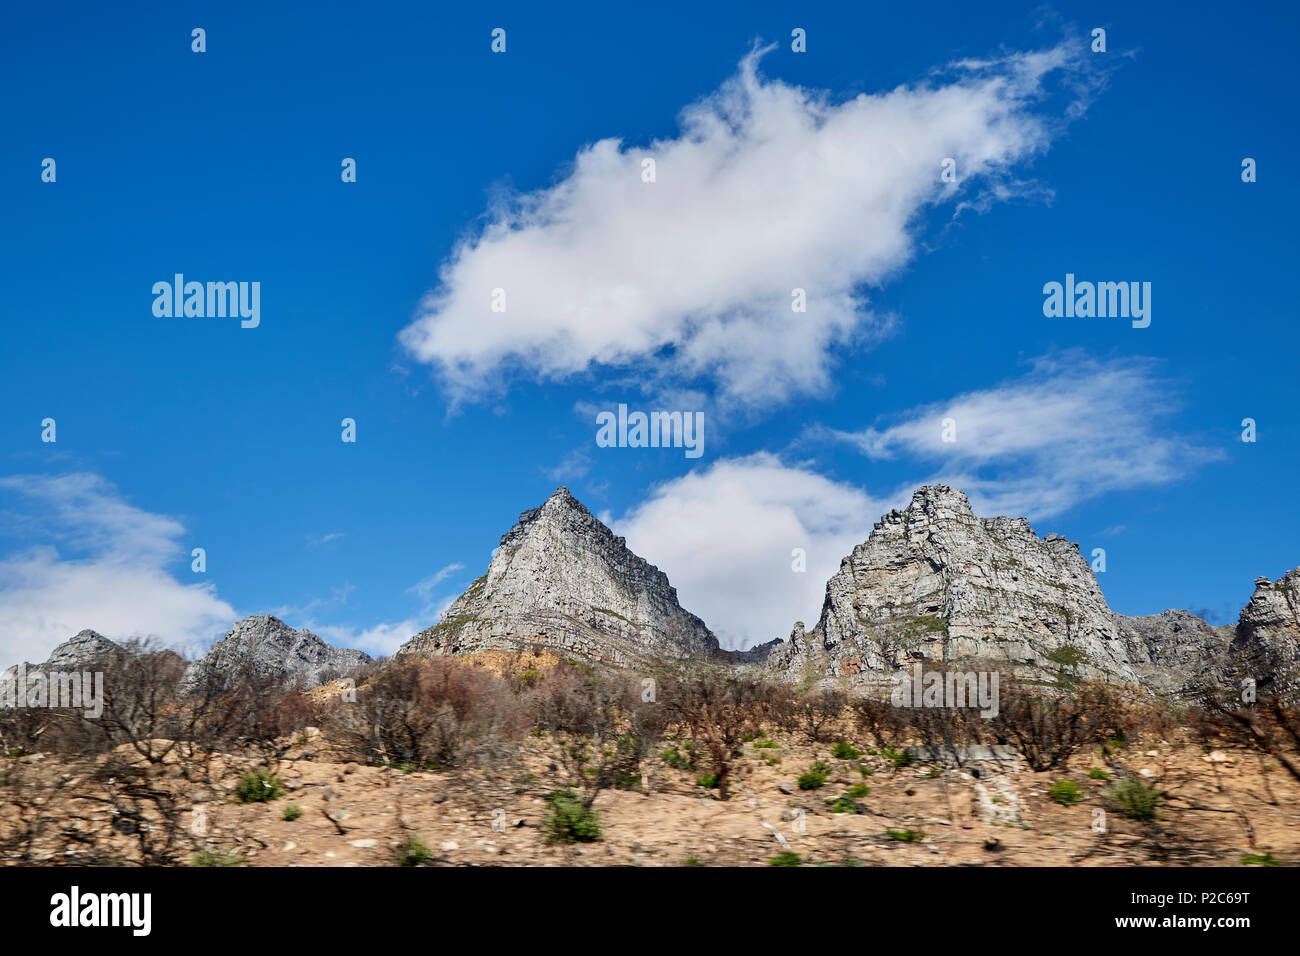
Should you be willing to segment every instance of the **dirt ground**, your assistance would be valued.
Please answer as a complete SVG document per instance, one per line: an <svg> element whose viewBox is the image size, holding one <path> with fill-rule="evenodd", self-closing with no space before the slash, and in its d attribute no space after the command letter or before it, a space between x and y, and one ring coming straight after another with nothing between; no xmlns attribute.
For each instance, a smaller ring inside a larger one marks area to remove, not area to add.
<svg viewBox="0 0 1300 956"><path fill-rule="evenodd" d="M154 771L183 797L189 848L217 850L253 866L392 866L399 846L413 836L433 852L428 865L561 866L765 865L782 850L797 854L801 865L982 866L1239 865L1247 855L1271 857L1282 865L1300 864L1300 788L1285 771L1256 754L1157 740L1133 741L1103 761L1097 749L1077 754L1066 771L1032 772L1020 762L973 762L961 768L922 763L901 767L857 740L858 759L833 759L830 742L815 744L777 734L745 746L729 801L696 784L703 770L674 770L657 757L637 791L603 790L595 801L603 839L581 844L551 844L544 829L548 794L564 784L546 738L538 738L506 768L441 773L332 763L323 738L315 733L295 746L275 770L286 792L268 803L236 803L234 786L250 762L233 759L214 762L211 782L199 785L182 778L176 765ZM1088 777L1089 770L1135 773L1162 793L1157 820L1140 823L1109 807L1103 793L1108 781ZM132 836L116 832L110 809L79 805L72 786L54 799L68 801L78 828L103 848L120 847L127 860ZM32 862L65 863L67 832L37 846ZM818 759L831 765L824 787L802 791L795 782ZM1079 803L1061 807L1047 792L1061 778L1079 784ZM871 789L854 797L858 813L832 813L827 803L863 784ZM77 761L37 756L41 774L78 773ZM302 811L294 820L283 819L290 804ZM0 834L13 810L0 811Z"/></svg>

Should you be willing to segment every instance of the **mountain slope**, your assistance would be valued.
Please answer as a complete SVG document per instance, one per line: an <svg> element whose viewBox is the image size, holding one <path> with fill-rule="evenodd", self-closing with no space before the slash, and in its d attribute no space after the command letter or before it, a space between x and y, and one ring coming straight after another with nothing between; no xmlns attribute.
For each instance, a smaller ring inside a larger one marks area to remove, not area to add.
<svg viewBox="0 0 1300 956"><path fill-rule="evenodd" d="M232 676L246 668L258 677L279 677L287 684L300 683L306 686L315 686L372 660L368 655L358 650L336 648L307 630L296 630L271 615L254 615L236 622L221 640L201 660L189 665L184 679L185 685L195 685L206 677Z"/></svg>
<svg viewBox="0 0 1300 956"><path fill-rule="evenodd" d="M448 609L441 622L417 634L398 651L398 655L434 656L488 650L514 650L541 646L618 664L651 658L679 658L713 654L719 648L716 639L700 619L681 608L666 575L636 555L562 486L541 507L527 511L503 537L486 574L472 584Z"/></svg>
<svg viewBox="0 0 1300 956"><path fill-rule="evenodd" d="M798 624L791 639L769 653L768 664L793 674L812 671L862 684L912 662L980 662L1038 676L1064 673L1125 683L1138 680L1094 575L1075 544L1054 534L1040 539L1024 518L977 518L964 493L940 484L917 489L908 508L885 515L865 542L854 549L828 583L820 621L806 635Z"/></svg>

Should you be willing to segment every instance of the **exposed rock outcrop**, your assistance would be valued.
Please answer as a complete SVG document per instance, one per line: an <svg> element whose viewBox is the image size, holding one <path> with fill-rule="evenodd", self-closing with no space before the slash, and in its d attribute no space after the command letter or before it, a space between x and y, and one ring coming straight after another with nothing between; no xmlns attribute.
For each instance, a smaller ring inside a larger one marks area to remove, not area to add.
<svg viewBox="0 0 1300 956"><path fill-rule="evenodd" d="M71 638L55 647L45 662L39 665L27 663L27 670L54 671L78 671L93 670L115 656L125 653L125 648L91 629L83 629Z"/></svg>
<svg viewBox="0 0 1300 956"><path fill-rule="evenodd" d="M308 630L296 630L271 615L254 615L236 622L221 640L200 660L190 665L185 674L184 685L193 686L210 677L220 678L234 675L246 670L256 676L280 678L286 685L316 686L372 661L363 651L333 647Z"/></svg>
<svg viewBox="0 0 1300 956"><path fill-rule="evenodd" d="M1237 642L1242 645L1256 643L1270 646L1289 659L1294 659L1300 650L1300 567L1287 572L1275 582L1266 577L1256 578L1254 594L1240 616L1237 628Z"/></svg>
<svg viewBox="0 0 1300 956"><path fill-rule="evenodd" d="M1054 534L1039 539L1025 518L976 518L964 493L940 484L918 489L907 509L892 511L878 522L867 541L855 548L828 583L820 620L809 633L798 623L790 639L769 653L768 662L792 681L813 677L846 678L850 684L870 683L910 662L977 662L1048 680L1062 674L1127 683L1138 681L1112 616L1091 570L1075 544Z"/></svg>
<svg viewBox="0 0 1300 956"><path fill-rule="evenodd" d="M444 655L489 650L519 650L542 646L592 659L626 664L645 659L711 656L718 651L718 641L699 618L682 609L666 574L636 555L562 486L541 507L527 511L502 539L486 574L475 582L450 606L439 623L417 634L398 651L398 655Z"/></svg>
<svg viewBox="0 0 1300 956"><path fill-rule="evenodd" d="M1159 614L1143 616L1112 615L1133 669L1143 686L1160 696L1190 694L1209 683L1224 682L1235 629L1230 626L1214 626L1185 610L1167 610Z"/></svg>

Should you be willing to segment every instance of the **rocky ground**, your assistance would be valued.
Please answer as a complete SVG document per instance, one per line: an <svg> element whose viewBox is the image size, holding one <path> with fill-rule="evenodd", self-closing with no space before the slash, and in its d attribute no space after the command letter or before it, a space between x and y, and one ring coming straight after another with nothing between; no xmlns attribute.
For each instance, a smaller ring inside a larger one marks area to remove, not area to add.
<svg viewBox="0 0 1300 956"><path fill-rule="evenodd" d="M334 763L320 734L294 746L276 770L286 792L268 803L236 803L235 786L248 761L214 760L211 781L200 785L182 779L175 763L152 772L159 782L184 796L189 848L207 848L253 866L392 866L399 846L413 836L433 852L428 865L587 866L765 865L782 850L797 854L801 864L1045 866L1049 865L1240 865L1244 858L1269 856L1285 866L1300 863L1300 786L1265 757L1233 750L1210 751L1177 741L1133 741L1103 761L1096 750L1077 755L1066 771L1032 772L1022 762L976 762L960 769L923 763L900 767L857 742L857 759L833 759L828 744L812 744L776 736L745 745L732 798L726 801L695 783L702 771L672 769L658 759L639 791L604 790L595 801L604 838L593 843L550 844L544 828L548 794L561 784L549 741L541 737L507 769L438 773ZM1103 793L1108 781L1088 777L1089 770L1136 773L1163 794L1157 820L1139 823L1108 807ZM129 859L133 835L116 831L110 811L62 795L82 835L72 846L94 845ZM38 843L30 862L72 862L65 833ZM1076 782L1083 793L1079 803L1063 807L1049 797L1049 788L1062 778ZM78 762L49 756L19 758L39 763L42 776L79 772ZM824 787L802 791L795 782L818 759L831 765ZM853 798L861 813L832 813L826 804L864 783L870 790ZM0 814L0 832L13 823L13 806ZM290 804L301 811L297 819L283 819Z"/></svg>

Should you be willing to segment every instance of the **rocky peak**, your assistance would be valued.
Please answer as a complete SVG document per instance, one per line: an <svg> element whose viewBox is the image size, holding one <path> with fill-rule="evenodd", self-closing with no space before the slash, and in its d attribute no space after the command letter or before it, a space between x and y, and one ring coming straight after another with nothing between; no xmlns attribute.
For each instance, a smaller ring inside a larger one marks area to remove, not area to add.
<svg viewBox="0 0 1300 956"><path fill-rule="evenodd" d="M567 490L561 486L539 507L523 512L516 523L503 537L485 576L475 581L448 609L440 622L413 637L397 653L438 655L497 649L521 649L543 645L597 659L624 662L651 657L678 657L715 653L718 642L700 619L682 609L665 573L635 554Z"/></svg>
<svg viewBox="0 0 1300 956"><path fill-rule="evenodd" d="M1235 632L1233 648L1245 665L1255 661L1291 667L1300 659L1300 567L1287 572L1275 582L1265 576L1257 578L1251 599L1241 613Z"/></svg>
<svg viewBox="0 0 1300 956"><path fill-rule="evenodd" d="M828 583L820 621L801 640L797 634L769 658L799 679L811 669L824 678L846 677L850 683L863 683L913 662L965 660L1048 678L1065 674L1127 682L1135 679L1110 611L1091 570L1074 543L1054 534L1039 539L1025 518L976 518L965 494L944 484L918 488L907 508L884 515L865 542L854 549Z"/></svg>
<svg viewBox="0 0 1300 956"><path fill-rule="evenodd" d="M1249 602L1242 612L1239 627L1245 637L1268 639L1291 636L1293 640L1300 627L1300 567L1286 573L1275 582L1264 576L1255 579L1255 589Z"/></svg>
<svg viewBox="0 0 1300 956"><path fill-rule="evenodd" d="M54 648L46 662L42 665L42 669L59 670L83 670L92 665L101 662L106 658L123 651L121 646L91 629L83 629L71 638Z"/></svg>
<svg viewBox="0 0 1300 956"><path fill-rule="evenodd" d="M287 684L300 683L306 686L316 686L371 661L370 657L361 651L334 647L306 629L296 630L272 615L254 615L237 621L205 657L188 668L185 678L186 685L194 685L206 677L230 677L246 669L260 677L279 677Z"/></svg>
<svg viewBox="0 0 1300 956"><path fill-rule="evenodd" d="M24 666L28 672L68 672L93 670L103 665L110 657L125 652L121 646L91 629L83 629L71 638L55 647L45 662L41 664L26 662ZM18 671L20 665L12 665L0 673L0 679L11 679Z"/></svg>

